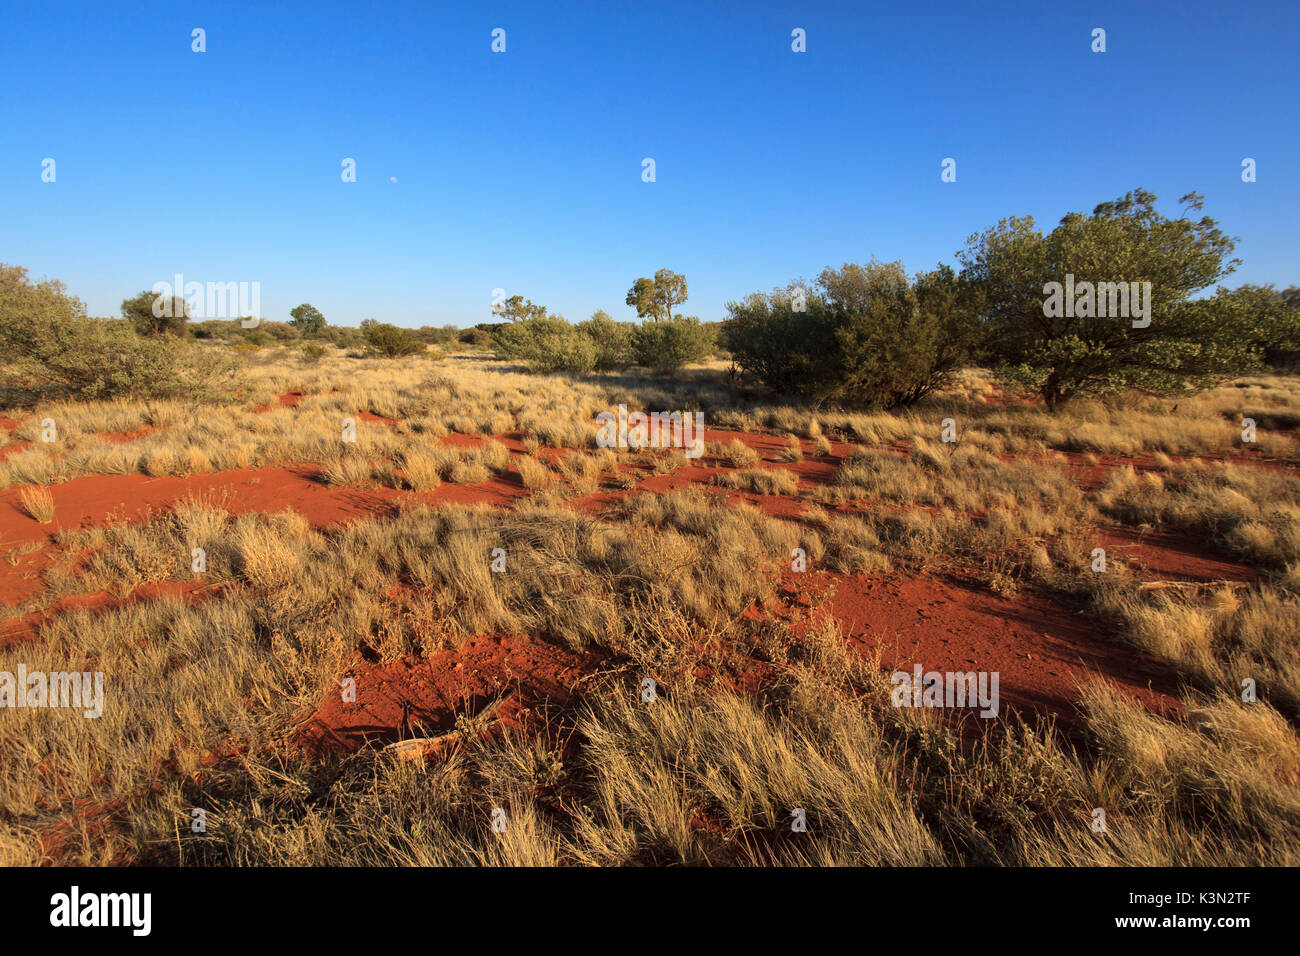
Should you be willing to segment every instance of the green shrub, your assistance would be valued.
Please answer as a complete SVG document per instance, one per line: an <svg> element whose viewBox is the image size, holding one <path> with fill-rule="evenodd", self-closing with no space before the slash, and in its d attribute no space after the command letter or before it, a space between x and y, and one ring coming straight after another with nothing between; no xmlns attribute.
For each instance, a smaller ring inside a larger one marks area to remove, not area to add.
<svg viewBox="0 0 1300 956"><path fill-rule="evenodd" d="M494 341L495 333L500 329L505 327L505 323L481 323L471 328L462 330L458 338L460 343L474 348L489 349L495 349Z"/></svg>
<svg viewBox="0 0 1300 956"><path fill-rule="evenodd" d="M333 346L341 350L358 349L365 346L365 340L360 330L353 327L344 327L328 326L327 335Z"/></svg>
<svg viewBox="0 0 1300 956"><path fill-rule="evenodd" d="M633 363L631 339L632 328L630 324L618 323L602 310L597 310L590 319L577 325L578 330L592 341L595 348L594 368L601 370L609 370L625 368Z"/></svg>
<svg viewBox="0 0 1300 956"><path fill-rule="evenodd" d="M258 326L259 330L264 332L270 339L281 344L286 344L300 341L304 335L298 328L291 323L286 323L262 320Z"/></svg>
<svg viewBox="0 0 1300 956"><path fill-rule="evenodd" d="M22 390L42 397L57 395L90 399L127 398L201 397L214 394L219 387L232 384L234 365L213 351L194 346L170 335L142 336L135 332L130 321L87 318L83 303L67 295L63 284L56 281L29 282L25 268L0 265L0 362L5 365L4 378Z"/></svg>
<svg viewBox="0 0 1300 956"><path fill-rule="evenodd" d="M553 372L588 373L596 367L597 351L595 342L561 317L549 316L540 318L528 319L499 326L493 337L493 348L498 358L525 362L532 371L549 373Z"/></svg>
<svg viewBox="0 0 1300 956"><path fill-rule="evenodd" d="M166 334L183 335L189 315L189 308L184 298L175 295L169 300L157 293L146 290L122 302L121 313L133 326L136 332L143 336L154 336Z"/></svg>
<svg viewBox="0 0 1300 956"><path fill-rule="evenodd" d="M395 358L415 354L425 350L425 346L411 330L398 327L388 323L378 323L371 319L362 321L361 334L367 347L373 352L389 358Z"/></svg>
<svg viewBox="0 0 1300 956"><path fill-rule="evenodd" d="M632 353L637 364L663 372L675 371L688 364L700 361L709 356L716 347L714 329L701 324L699 318L678 316L670 319L644 322L630 333Z"/></svg>
<svg viewBox="0 0 1300 956"><path fill-rule="evenodd" d="M812 293L797 300L795 290L751 295L740 303L730 303L724 339L739 369L778 391L798 394L817 401L831 400L854 407L885 408L909 405L943 384L968 355L979 334L979 295L946 266L909 280L901 264L873 261L865 266L850 264L823 271Z"/></svg>
<svg viewBox="0 0 1300 956"><path fill-rule="evenodd" d="M327 347L315 342L308 342L301 345L301 352L305 361L311 364L318 364L324 357L327 353Z"/></svg>

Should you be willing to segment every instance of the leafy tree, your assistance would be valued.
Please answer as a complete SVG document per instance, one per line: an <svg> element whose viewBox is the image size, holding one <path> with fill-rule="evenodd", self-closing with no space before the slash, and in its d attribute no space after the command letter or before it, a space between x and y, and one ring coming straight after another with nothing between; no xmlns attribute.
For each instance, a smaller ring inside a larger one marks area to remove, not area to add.
<svg viewBox="0 0 1300 956"><path fill-rule="evenodd" d="M672 321L672 307L684 303L688 297L686 277L665 269L659 269L653 278L637 278L626 296L626 304L635 308L639 318L650 318L655 321Z"/></svg>
<svg viewBox="0 0 1300 956"><path fill-rule="evenodd" d="M122 300L121 314L128 319L139 334L146 336L157 336L165 334L183 335L189 315L189 307L184 298L179 296L168 298L147 289L133 297Z"/></svg>
<svg viewBox="0 0 1300 956"><path fill-rule="evenodd" d="M1235 246L1212 218L1186 219L1186 211L1203 209L1202 197L1193 193L1182 197L1184 216L1172 220L1155 211L1156 196L1140 189L1095 207L1091 217L1071 212L1046 236L1036 229L1032 217L1006 219L968 241L961 255L963 277L986 294L985 320L989 346L1007 380L1036 390L1052 410L1075 395L1102 395L1130 388L1156 393L1171 393L1208 385L1251 369L1258 355L1242 322L1241 300L1219 297L1194 302L1191 296L1232 272L1239 261L1228 259ZM1115 286L1089 309L1082 290L1104 283L1149 283L1149 325L1134 328L1131 318L1095 315L1104 300L1113 306ZM1056 309L1048 283L1066 283L1069 275L1082 301L1078 308Z"/></svg>
<svg viewBox="0 0 1300 956"><path fill-rule="evenodd" d="M291 319L289 324L299 331L303 337L320 335L326 327L327 322L323 314L311 304L303 303L290 310Z"/></svg>
<svg viewBox="0 0 1300 956"><path fill-rule="evenodd" d="M545 307L536 305L518 294L507 299L502 303L493 307L493 313L502 317L511 322L519 322L546 317L548 311Z"/></svg>

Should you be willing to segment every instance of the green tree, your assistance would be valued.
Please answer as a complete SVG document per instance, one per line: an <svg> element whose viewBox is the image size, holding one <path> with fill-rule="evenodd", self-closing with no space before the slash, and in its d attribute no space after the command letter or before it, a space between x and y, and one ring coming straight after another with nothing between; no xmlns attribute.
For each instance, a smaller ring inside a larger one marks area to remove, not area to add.
<svg viewBox="0 0 1300 956"><path fill-rule="evenodd" d="M1229 259L1235 244L1210 217L1186 218L1187 211L1202 211L1202 197L1193 193L1182 197L1184 216L1171 220L1155 210L1156 196L1140 189L1095 207L1091 216L1071 212L1046 236L1036 229L1032 217L1006 219L968 241L961 255L963 277L985 293L987 343L1007 380L1036 390L1051 410L1077 395L1101 395L1131 388L1158 394L1207 386L1250 370L1258 363L1250 334L1242 326L1241 300L1219 297L1196 301L1190 297L1230 273L1239 262ZM1137 328L1130 317L1112 315L1122 283L1143 293L1150 286ZM1052 283L1071 283L1080 300L1063 303ZM1111 290L1088 304L1087 295L1102 282Z"/></svg>
<svg viewBox="0 0 1300 956"><path fill-rule="evenodd" d="M320 335L325 329L327 322L323 314L311 304L303 303L290 310L291 319L289 324L298 330L303 337Z"/></svg>
<svg viewBox="0 0 1300 956"><path fill-rule="evenodd" d="M493 314L501 316L511 322L519 322L546 317L548 311L545 307L537 305L519 295L515 295L494 306L492 310Z"/></svg>
<svg viewBox="0 0 1300 956"><path fill-rule="evenodd" d="M1246 284L1232 290L1221 287L1216 289L1214 300L1216 306L1230 317L1228 321L1231 326L1240 330L1242 336L1248 339L1253 349L1269 367L1285 371L1295 370L1300 363L1300 289L1292 287L1279 292L1270 285Z"/></svg>
<svg viewBox="0 0 1300 956"><path fill-rule="evenodd" d="M626 296L626 304L635 308L639 318L650 318L655 321L669 321L673 319L672 311L673 307L684 303L688 297L686 277L666 269L659 269L653 278L637 278Z"/></svg>
<svg viewBox="0 0 1300 956"><path fill-rule="evenodd" d="M146 289L133 297L124 299L121 305L121 313L132 325L139 334L146 336L157 336L166 334L183 335L189 315L189 308L184 298L177 296L167 297Z"/></svg>

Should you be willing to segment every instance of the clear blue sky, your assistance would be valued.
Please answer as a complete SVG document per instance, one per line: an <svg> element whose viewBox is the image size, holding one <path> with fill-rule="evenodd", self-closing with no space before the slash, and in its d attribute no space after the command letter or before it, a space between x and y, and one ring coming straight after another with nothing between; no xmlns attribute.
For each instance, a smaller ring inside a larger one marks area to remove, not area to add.
<svg viewBox="0 0 1300 956"><path fill-rule="evenodd" d="M623 299L634 278L667 266L688 276L686 313L720 319L725 301L848 261L901 258L911 271L952 259L968 235L1010 214L1031 214L1044 226L1141 185L1173 216L1182 193L1197 189L1237 246L1243 265L1228 282L1300 283L1300 2L1226 2L680 3L252 3L4 2L0 19L0 260L64 281L98 315L117 315L122 298L182 272L188 281L260 281L264 316L284 321L291 306L309 300L338 325L370 316L408 326L488 321L493 288L524 295L576 321L602 307L619 319L635 318ZM957 183L940 182L942 158L957 159ZM1092 28L1107 30L1107 53L1090 51ZM1242 158L1257 160L1258 182L1241 182ZM340 163L355 157L359 181L343 184ZM791 29L806 29L807 53L791 52ZM206 29L207 52L191 53L192 28ZM657 182L642 183L642 158L656 159ZM506 29L506 53L490 52L494 27ZM41 182L43 158L56 159L57 182Z"/></svg>

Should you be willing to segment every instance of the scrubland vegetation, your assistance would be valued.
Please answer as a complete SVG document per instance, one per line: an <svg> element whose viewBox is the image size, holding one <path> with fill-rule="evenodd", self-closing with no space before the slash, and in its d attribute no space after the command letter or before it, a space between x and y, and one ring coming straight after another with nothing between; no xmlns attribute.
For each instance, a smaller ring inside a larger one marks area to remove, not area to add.
<svg viewBox="0 0 1300 956"><path fill-rule="evenodd" d="M575 326L520 297L505 302L492 329L334 328L306 304L286 323L151 326L139 301L118 320L93 320L56 284L0 270L0 325L7 407L0 408L0 489L6 605L0 618L0 671L104 671L106 712L6 708L0 715L0 862L28 864L476 864L1293 865L1300 860L1300 434L1300 378L1290 375L1295 296L1256 288L1189 297L1227 274L1231 244L1210 220L1163 220L1140 192L1040 235L1028 220L1009 220L972 241L964 267L909 276L894 262L828 269L801 303L790 289L738 301L720 330L678 314L686 279L664 269L627 292L640 326L598 315ZM872 625L851 635L842 604L895 584L943 582L1012 616L1032 603L1122 662L1109 672L1081 669L1065 700L1010 706L993 722L890 705L893 635ZM1034 321L1030 289L1067 268L1083 279L1093 263L1158 285L1149 329L1093 318L1067 326ZM616 406L704 412L709 433L700 459L674 449L598 447L595 415ZM1170 676L1166 707L1131 689L1148 665ZM108 515L82 507L111 481L124 482L120 508ZM1180 573L1192 557L1214 573ZM1170 272L1152 247L1183 264Z"/></svg>

